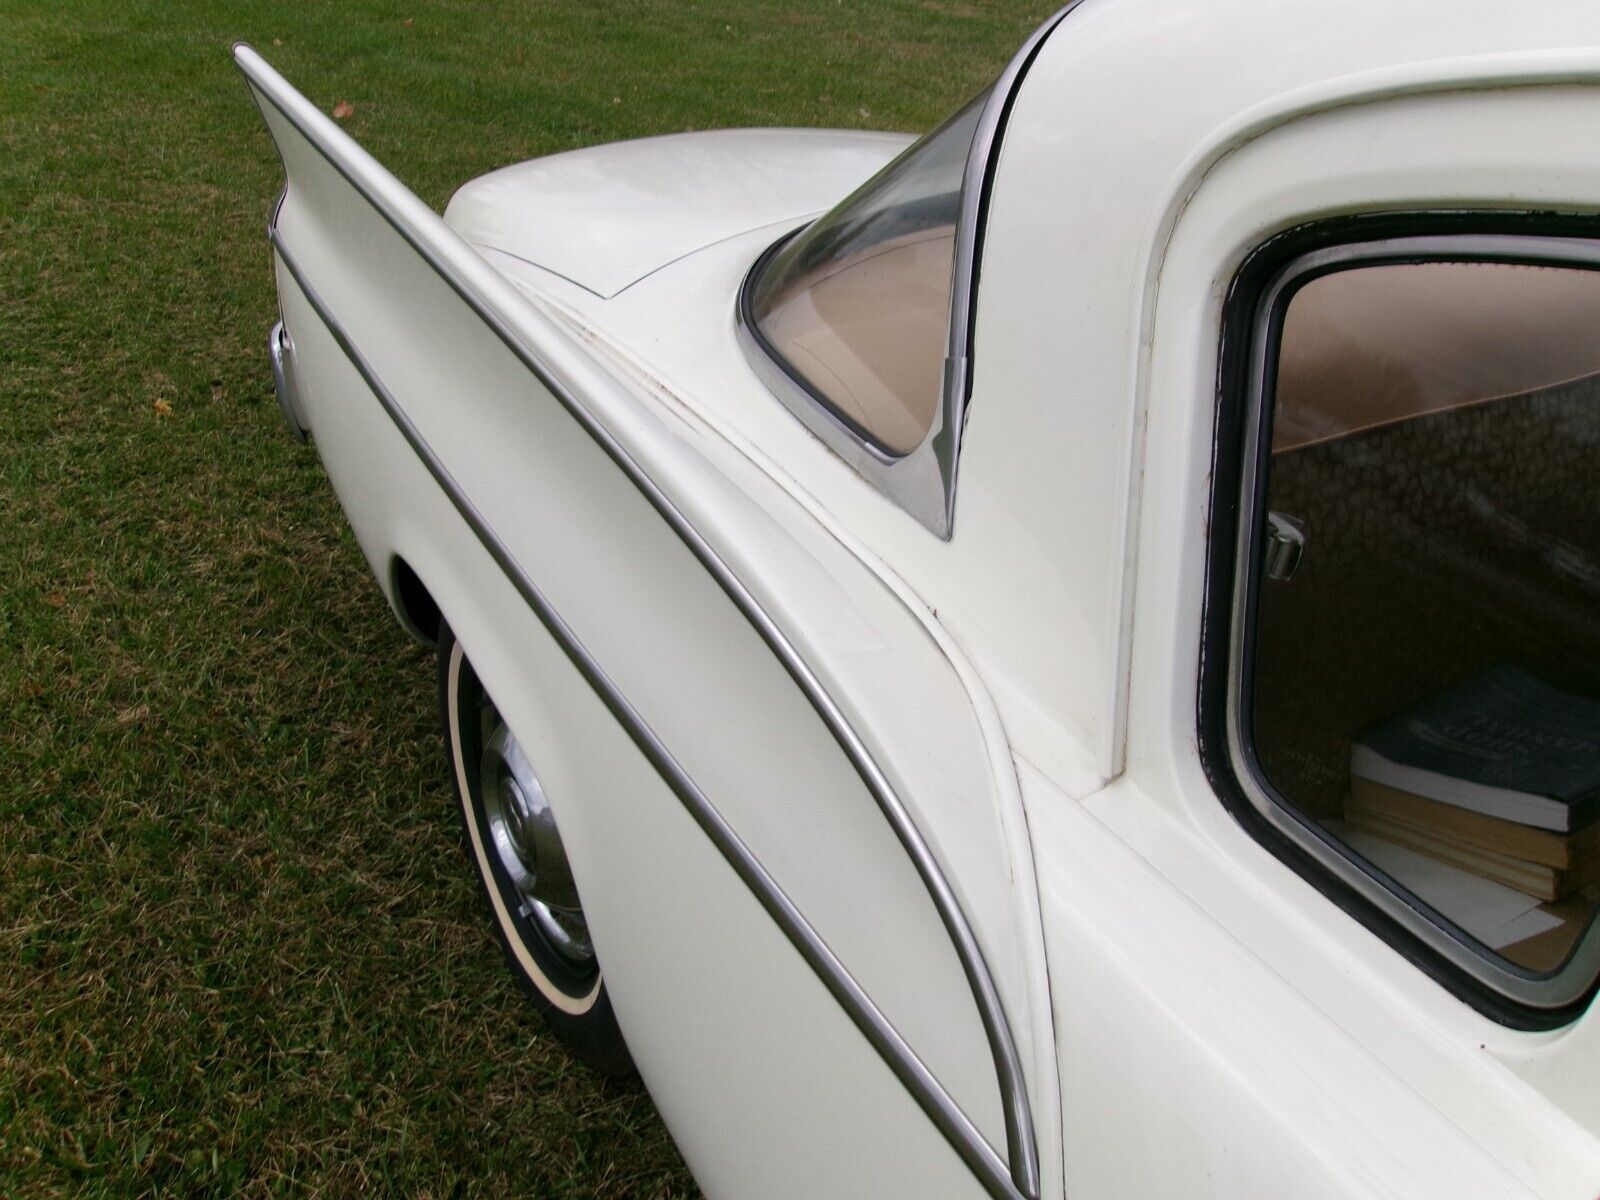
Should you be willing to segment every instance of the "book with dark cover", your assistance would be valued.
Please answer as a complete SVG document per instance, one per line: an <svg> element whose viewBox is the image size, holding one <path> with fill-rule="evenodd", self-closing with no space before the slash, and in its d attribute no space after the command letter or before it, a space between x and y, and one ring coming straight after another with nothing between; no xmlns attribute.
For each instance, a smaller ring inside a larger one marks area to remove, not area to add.
<svg viewBox="0 0 1600 1200"><path fill-rule="evenodd" d="M1458 687L1427 698L1365 729L1351 747L1351 775L1471 811L1561 833L1573 833L1600 819L1600 702L1558 691L1520 668L1502 664Z"/></svg>

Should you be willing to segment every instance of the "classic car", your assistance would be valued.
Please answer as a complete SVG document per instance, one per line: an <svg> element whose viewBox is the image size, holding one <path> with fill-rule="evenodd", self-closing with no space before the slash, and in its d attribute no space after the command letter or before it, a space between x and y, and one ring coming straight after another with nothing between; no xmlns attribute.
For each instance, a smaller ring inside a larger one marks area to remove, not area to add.
<svg viewBox="0 0 1600 1200"><path fill-rule="evenodd" d="M1593 932L1600 862L1600 8L1587 4L1082 0L1046 22L990 86L928 136L799 129L730 129L599 146L509 166L463 185L440 218L248 47L234 49L287 173L269 229L282 315L268 345L285 419L316 448L378 583L409 634L436 647L446 746L473 862L510 963L557 1034L600 1070L639 1072L705 1193L725 1197L1594 1197L1600 1189L1600 937Z"/></svg>

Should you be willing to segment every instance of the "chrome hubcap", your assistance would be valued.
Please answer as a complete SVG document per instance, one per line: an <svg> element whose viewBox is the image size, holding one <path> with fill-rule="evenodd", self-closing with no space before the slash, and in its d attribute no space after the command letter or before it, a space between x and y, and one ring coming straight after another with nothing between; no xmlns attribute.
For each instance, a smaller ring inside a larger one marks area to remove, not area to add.
<svg viewBox="0 0 1600 1200"><path fill-rule="evenodd" d="M487 732L481 763L480 784L490 847L519 899L518 914L534 925L552 950L574 966L587 967L594 963L594 952L575 885L555 820L542 788L525 754L491 705L484 706L481 728Z"/></svg>

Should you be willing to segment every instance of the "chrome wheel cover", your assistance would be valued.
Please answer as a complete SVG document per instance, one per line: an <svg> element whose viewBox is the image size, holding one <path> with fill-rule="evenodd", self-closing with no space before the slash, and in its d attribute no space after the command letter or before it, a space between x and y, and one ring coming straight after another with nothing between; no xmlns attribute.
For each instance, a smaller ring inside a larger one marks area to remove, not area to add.
<svg viewBox="0 0 1600 1200"><path fill-rule="evenodd" d="M517 897L517 915L530 924L553 952L572 967L582 970L595 966L594 950L554 815L532 765L492 704L483 705L480 728L485 732L479 779L487 845Z"/></svg>

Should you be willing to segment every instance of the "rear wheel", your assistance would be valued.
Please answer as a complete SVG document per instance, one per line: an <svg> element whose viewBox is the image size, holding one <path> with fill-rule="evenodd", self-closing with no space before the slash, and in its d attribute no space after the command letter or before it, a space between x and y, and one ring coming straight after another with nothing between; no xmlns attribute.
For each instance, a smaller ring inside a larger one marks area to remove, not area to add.
<svg viewBox="0 0 1600 1200"><path fill-rule="evenodd" d="M441 625L438 642L440 699L448 760L465 828L466 849L484 891L492 921L512 969L555 1034L583 1061L609 1075L630 1075L633 1066L614 1015L555 819L531 761L506 725L448 626Z"/></svg>

